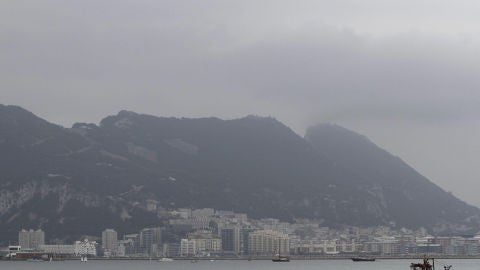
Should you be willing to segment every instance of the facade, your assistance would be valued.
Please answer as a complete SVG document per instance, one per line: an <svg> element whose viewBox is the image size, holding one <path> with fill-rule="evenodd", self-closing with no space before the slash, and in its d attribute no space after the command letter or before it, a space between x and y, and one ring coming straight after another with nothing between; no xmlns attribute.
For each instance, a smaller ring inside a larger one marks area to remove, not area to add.
<svg viewBox="0 0 480 270"><path fill-rule="evenodd" d="M140 243L140 234L126 234L128 235L124 235L123 240L119 242L119 246L123 244L125 256L141 254Z"/></svg>
<svg viewBox="0 0 480 270"><path fill-rule="evenodd" d="M74 245L40 245L39 248L39 250L45 253L53 254L58 255L72 255L75 253L74 250Z"/></svg>
<svg viewBox="0 0 480 270"><path fill-rule="evenodd" d="M181 256L181 247L180 243L164 243L163 246L162 253L163 257L176 257Z"/></svg>
<svg viewBox="0 0 480 270"><path fill-rule="evenodd" d="M82 256L87 255L92 256L96 256L97 254L96 245L98 244L94 241L89 241L86 239L83 241L76 241L74 244L74 254L77 256Z"/></svg>
<svg viewBox="0 0 480 270"><path fill-rule="evenodd" d="M196 239L181 239L180 246L180 256L186 257L195 256L208 256L213 253L217 253L221 252L222 248L222 240L218 238L198 238Z"/></svg>
<svg viewBox="0 0 480 270"><path fill-rule="evenodd" d="M255 231L249 234L248 241L248 250L250 255L266 255L285 254L289 254L289 250L290 248L289 243L289 239L288 235L280 232L269 230L258 230L260 231Z"/></svg>
<svg viewBox="0 0 480 270"><path fill-rule="evenodd" d="M248 242L249 236L249 234L254 231L254 229L248 228L243 228L240 233L241 237L240 249L242 255L247 255L248 253L248 246L249 240Z"/></svg>
<svg viewBox="0 0 480 270"><path fill-rule="evenodd" d="M44 245L45 243L45 233L41 230L35 230L35 231L31 229L27 231L27 230L22 229L19 233L19 245L21 246L22 250L36 250L38 249L40 245Z"/></svg>
<svg viewBox="0 0 480 270"><path fill-rule="evenodd" d="M179 255L183 257L194 256L196 255L196 241L187 239L181 239L180 244L180 253Z"/></svg>
<svg viewBox="0 0 480 270"><path fill-rule="evenodd" d="M239 254L241 253L241 236L240 234L241 232L239 227L230 227L228 228L224 228L220 229L220 233L222 242L222 249L224 253Z"/></svg>
<svg viewBox="0 0 480 270"><path fill-rule="evenodd" d="M102 247L105 256L112 256L116 255L116 253L118 245L118 240L117 233L115 230L111 229L107 229L102 232Z"/></svg>
<svg viewBox="0 0 480 270"><path fill-rule="evenodd" d="M146 228L140 231L140 248L142 251L142 253L147 254L151 256L158 256L157 251L161 249L162 239L162 231L160 227L157 227L153 228Z"/></svg>

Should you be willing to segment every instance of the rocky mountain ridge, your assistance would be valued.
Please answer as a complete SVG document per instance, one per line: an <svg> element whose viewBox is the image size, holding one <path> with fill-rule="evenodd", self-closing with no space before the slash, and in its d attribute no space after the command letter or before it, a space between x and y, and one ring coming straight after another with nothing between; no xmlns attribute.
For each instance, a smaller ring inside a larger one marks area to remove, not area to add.
<svg viewBox="0 0 480 270"><path fill-rule="evenodd" d="M311 218L330 226L345 224L361 226L384 225L413 228L422 226L438 232L478 230L480 210L461 201L432 183L398 158L379 148L362 136L334 125L321 125L311 128L303 138L275 119L251 116L233 120L223 120L216 118L189 119L185 118L164 118L124 111L102 120L99 125L78 123L71 128L64 128L50 123L19 107L0 105L0 238L8 239L22 228L43 228L50 237L62 238L84 234L98 235L104 228L113 227L123 233L162 222L163 209L180 207L228 209L247 213L252 217L274 217L286 220L298 218ZM153 211L147 206L153 204L160 210Z"/></svg>

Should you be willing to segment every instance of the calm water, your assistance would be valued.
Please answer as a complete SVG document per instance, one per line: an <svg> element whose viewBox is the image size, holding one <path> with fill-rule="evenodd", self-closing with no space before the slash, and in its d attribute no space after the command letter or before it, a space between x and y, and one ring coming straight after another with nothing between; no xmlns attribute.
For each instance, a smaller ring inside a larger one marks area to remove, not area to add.
<svg viewBox="0 0 480 270"><path fill-rule="evenodd" d="M18 262L0 261L0 270L86 270L159 270L351 270L355 269L362 270L409 270L409 265L412 260L378 260L374 262L353 262L349 260L313 260L309 261L297 260L293 260L288 263L276 263L269 261L201 261L194 263L187 261L162 262L152 261L95 261L91 260L85 264L78 261L38 262L28 262L24 261ZM449 264L453 265L452 270L480 270L480 260L436 260L436 270L443 270L443 264Z"/></svg>

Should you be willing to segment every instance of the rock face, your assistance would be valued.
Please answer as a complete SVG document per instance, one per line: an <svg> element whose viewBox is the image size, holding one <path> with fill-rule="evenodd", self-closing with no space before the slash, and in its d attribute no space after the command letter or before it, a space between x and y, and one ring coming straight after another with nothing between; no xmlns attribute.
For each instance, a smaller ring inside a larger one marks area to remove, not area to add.
<svg viewBox="0 0 480 270"><path fill-rule="evenodd" d="M99 235L101 230L111 226L123 233L162 222L162 209L180 207L229 209L247 213L253 217L275 217L287 220L304 217L317 219L327 225L344 224L364 226L385 224L412 228L422 226L436 230L477 229L480 211L443 191L399 159L382 150L361 136L337 126L321 125L310 129L304 139L275 119L250 116L228 121L215 118L192 119L178 118L163 118L123 111L103 119L99 125L79 123L68 129L46 122L20 107L0 105L0 239L15 239L20 228L43 228L49 238L77 237L82 234Z"/></svg>

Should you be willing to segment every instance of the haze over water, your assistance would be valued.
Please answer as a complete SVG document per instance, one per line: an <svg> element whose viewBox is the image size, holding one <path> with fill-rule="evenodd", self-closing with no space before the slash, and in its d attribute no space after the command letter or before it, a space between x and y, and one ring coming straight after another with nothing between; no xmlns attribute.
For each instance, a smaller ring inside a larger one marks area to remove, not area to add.
<svg viewBox="0 0 480 270"><path fill-rule="evenodd" d="M240 270L289 270L293 269L300 270L321 270L325 269L334 270L378 270L382 269L395 270L405 270L410 269L409 264L417 260L404 259L406 260L378 260L374 262L353 262L349 260L294 260L288 263L274 263L268 260L256 261L247 261L243 260L233 261L200 261L196 263L191 263L190 261L158 262L156 260L148 261L110 261L106 260L92 261L85 263L78 261L40 262L42 263L21 261L12 262L8 261L0 261L0 269L5 270L63 270L67 269L72 270L128 270L132 269L139 270ZM480 260L436 260L436 269L442 270L444 265L453 265L452 270L479 270Z"/></svg>

